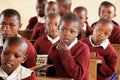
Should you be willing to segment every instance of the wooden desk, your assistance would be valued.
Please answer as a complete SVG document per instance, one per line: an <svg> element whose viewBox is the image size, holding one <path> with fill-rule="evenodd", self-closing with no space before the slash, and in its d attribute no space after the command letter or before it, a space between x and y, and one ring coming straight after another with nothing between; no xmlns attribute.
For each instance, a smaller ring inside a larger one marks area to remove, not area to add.
<svg viewBox="0 0 120 80"><path fill-rule="evenodd" d="M89 80L97 80L97 64L101 64L103 62L101 60L97 59L90 59L90 67Z"/></svg>
<svg viewBox="0 0 120 80"><path fill-rule="evenodd" d="M62 78L50 77L37 77L37 80L75 80L71 78Z"/></svg>
<svg viewBox="0 0 120 80"><path fill-rule="evenodd" d="M120 80L120 44L112 44L112 45L118 54L117 66L116 70L117 76L117 80Z"/></svg>

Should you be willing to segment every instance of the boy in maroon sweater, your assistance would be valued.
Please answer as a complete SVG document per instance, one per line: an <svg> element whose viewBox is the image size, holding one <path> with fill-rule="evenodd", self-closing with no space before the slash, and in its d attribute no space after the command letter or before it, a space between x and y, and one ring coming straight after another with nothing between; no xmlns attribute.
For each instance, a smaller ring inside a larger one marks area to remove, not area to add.
<svg viewBox="0 0 120 80"><path fill-rule="evenodd" d="M40 37L45 34L45 22L44 24L42 23L37 23L34 27L31 39L34 40L38 39ZM58 13L58 6L56 2L51 1L45 4L45 16L46 16L50 13Z"/></svg>
<svg viewBox="0 0 120 80"><path fill-rule="evenodd" d="M113 29L113 24L110 20L102 18L103 19L101 19L96 23L93 33L94 34L88 37L90 38L81 39L82 41L88 45L91 52L91 58L97 58L101 60L102 60L102 64L99 64L97 68L97 80L109 80L109 76L110 78L115 71L117 59L117 54L113 47L112 46L109 42L108 37L110 36Z"/></svg>
<svg viewBox="0 0 120 80"><path fill-rule="evenodd" d="M34 72L31 70L20 65L25 62L26 58L27 55L26 55L28 44L27 46L26 40L25 42L22 38L18 37L9 37L5 42L3 46L3 50L1 54L1 59L0 74L0 80L36 80L36 76Z"/></svg>
<svg viewBox="0 0 120 80"><path fill-rule="evenodd" d="M55 74L56 72L55 76L57 77L72 78L74 78L76 80L90 80L88 79L89 77L89 70L90 54L89 49L86 44L85 44L80 41L79 42L77 38L79 31L79 19L74 14L70 13L71 14L66 14L61 20L59 27L60 42L59 42L52 46L48 54L49 54L48 57L48 64L53 64L55 69Z"/></svg>
<svg viewBox="0 0 120 80"><path fill-rule="evenodd" d="M29 23L26 28L26 29L31 30L32 30L37 22L44 23L45 23L45 12L44 14L45 5L47 1L48 0L36 0L36 6L37 16L31 17L29 21Z"/></svg>
<svg viewBox="0 0 120 80"><path fill-rule="evenodd" d="M14 36L21 37L18 33L18 31L21 27L22 25L21 21L21 17L18 11L17 11L13 9L6 9L2 11L0 15L0 26L2 37L0 39L0 44L1 42L0 46L3 46L3 44L7 38ZM28 46L28 48L26 53L27 57L26 61L22 64L24 66L28 68L30 68L36 65L36 51L34 47L33 46L30 41L29 42L26 38L22 38L27 42Z"/></svg>
<svg viewBox="0 0 120 80"><path fill-rule="evenodd" d="M120 28L117 22L113 21L113 19L116 15L116 7L111 3L107 1L103 1L105 2L102 2L99 8L99 16L100 18L104 18L108 19L112 21L114 25L114 27L110 36L109 35L109 39L110 43L115 44L120 44ZM95 27L96 22L91 26Z"/></svg>
<svg viewBox="0 0 120 80"><path fill-rule="evenodd" d="M92 27L89 26L87 20L88 19L87 14L87 9L85 7L79 6L77 7L73 10L73 12L80 20L80 32L78 36L78 38L82 38L87 37L92 34Z"/></svg>
<svg viewBox="0 0 120 80"><path fill-rule="evenodd" d="M56 13L51 13L47 15L46 18L46 29L45 29L47 33L47 34L43 36L38 38L35 42L34 46L37 52L37 54L48 54L48 52L51 46L59 40L58 31L58 27L60 20L60 16Z"/></svg>

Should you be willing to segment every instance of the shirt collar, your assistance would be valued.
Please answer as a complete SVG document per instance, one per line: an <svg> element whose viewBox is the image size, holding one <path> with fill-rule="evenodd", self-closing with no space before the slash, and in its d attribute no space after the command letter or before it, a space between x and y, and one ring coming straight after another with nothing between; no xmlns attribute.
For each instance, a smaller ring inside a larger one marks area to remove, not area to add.
<svg viewBox="0 0 120 80"><path fill-rule="evenodd" d="M18 66L20 67L18 67L9 75L5 72L4 71L1 66L0 69L0 77L1 77L5 80L20 80L28 77L32 75L31 74L33 71L24 67L20 65Z"/></svg>
<svg viewBox="0 0 120 80"><path fill-rule="evenodd" d="M104 40L100 45L96 45L92 42L92 38L93 37L89 36L89 40L92 46L95 47L100 47L100 46L104 49L108 48L107 47L110 43L108 39Z"/></svg>
<svg viewBox="0 0 120 80"><path fill-rule="evenodd" d="M85 22L82 28L85 32L87 28L86 29L86 25Z"/></svg>
<svg viewBox="0 0 120 80"><path fill-rule="evenodd" d="M78 39L76 37L75 39L68 47L68 49L71 49L78 41Z"/></svg>
<svg viewBox="0 0 120 80"><path fill-rule="evenodd" d="M60 38L58 35L57 37L53 39L48 35L47 36L48 40L53 44L57 42Z"/></svg>
<svg viewBox="0 0 120 80"><path fill-rule="evenodd" d="M43 17L37 16L38 18L38 22L43 23L45 23L45 16Z"/></svg>

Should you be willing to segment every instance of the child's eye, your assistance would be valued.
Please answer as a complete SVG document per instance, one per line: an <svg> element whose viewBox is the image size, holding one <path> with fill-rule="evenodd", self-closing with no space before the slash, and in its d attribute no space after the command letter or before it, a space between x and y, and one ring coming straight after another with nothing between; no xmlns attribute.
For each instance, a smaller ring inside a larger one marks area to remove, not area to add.
<svg viewBox="0 0 120 80"><path fill-rule="evenodd" d="M3 52L3 54L8 56L9 54L9 52Z"/></svg>
<svg viewBox="0 0 120 80"><path fill-rule="evenodd" d="M75 33L75 31L71 31L71 33Z"/></svg>
<svg viewBox="0 0 120 80"><path fill-rule="evenodd" d="M21 56L17 55L13 55L16 57L14 58L19 58Z"/></svg>

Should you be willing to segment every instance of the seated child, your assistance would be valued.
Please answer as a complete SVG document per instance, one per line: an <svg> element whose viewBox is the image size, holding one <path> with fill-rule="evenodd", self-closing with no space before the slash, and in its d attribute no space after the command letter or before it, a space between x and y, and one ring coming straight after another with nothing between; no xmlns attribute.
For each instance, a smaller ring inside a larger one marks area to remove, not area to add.
<svg viewBox="0 0 120 80"><path fill-rule="evenodd" d="M21 67L21 63L24 63L26 59L27 54L26 56L26 54L28 45L27 44L22 38L18 37L9 37L5 42L3 46L3 50L1 54L1 59L0 74L0 80L36 80L36 76L34 72L31 70L22 66Z"/></svg>
<svg viewBox="0 0 120 80"><path fill-rule="evenodd" d="M34 27L31 39L34 40L38 39L40 37L45 34L45 22L44 24L42 23L36 23L36 25ZM45 4L45 16L46 16L50 13L58 13L58 6L56 2L51 1Z"/></svg>
<svg viewBox="0 0 120 80"><path fill-rule="evenodd" d="M47 15L46 18L46 28L45 26L47 34L43 36L38 38L35 42L34 46L37 52L37 54L48 54L48 52L51 46L59 40L58 31L58 27L60 20L60 16L56 13L51 13Z"/></svg>
<svg viewBox="0 0 120 80"><path fill-rule="evenodd" d="M68 13L71 13L71 9L72 1L70 0L56 0L57 3L59 8L59 13L61 17Z"/></svg>
<svg viewBox="0 0 120 80"><path fill-rule="evenodd" d="M116 9L115 5L107 1L104 1L100 4L98 14L100 18L106 18L112 21L114 25L119 26L119 24L112 19L115 17L116 17ZM92 24L92 27L95 27L93 26L97 23L96 22Z"/></svg>
<svg viewBox="0 0 120 80"><path fill-rule="evenodd" d="M74 78L74 80L89 80L89 70L90 56L90 52L88 46L80 41L79 42L77 38L79 31L79 20L76 15L75 15L71 13L64 15L61 20L60 23L59 28L60 42L57 43L52 46L49 51L48 56L48 64L53 64L56 72L55 76L57 77L70 78ZM49 70L48 71L49 73Z"/></svg>
<svg viewBox="0 0 120 80"><path fill-rule="evenodd" d="M36 0L36 6L37 16L31 17L29 21L29 23L26 28L26 29L31 30L33 29L36 23L40 22L41 23L45 23L45 15L44 11L45 7L45 2L46 4L47 0Z"/></svg>
<svg viewBox="0 0 120 80"><path fill-rule="evenodd" d="M99 64L97 68L97 80L109 80L109 76L110 78L115 71L117 60L117 54L113 47L112 46L109 42L108 37L110 36L113 29L113 25L112 21L111 21L107 19L101 18L96 24L94 29L93 31L93 35L89 36L89 38L80 39L82 40L82 41L88 45L91 53L91 58L96 58L102 60L102 64Z"/></svg>
<svg viewBox="0 0 120 80"><path fill-rule="evenodd" d="M109 35L109 39L110 43L115 44L120 44L120 27L117 26L119 26L118 23L112 20L116 15L116 7L111 3L107 1L103 1L105 2L102 2L99 8L99 14L100 18L106 18L112 21L114 25L114 27L110 36ZM97 23L93 24L95 25ZM96 26L92 26L94 27Z"/></svg>
<svg viewBox="0 0 120 80"><path fill-rule="evenodd" d="M77 7L73 10L73 12L80 20L80 32L78 36L78 38L82 38L87 37L92 34L92 27L89 26L87 20L88 19L87 14L87 9L85 7L79 6Z"/></svg>
<svg viewBox="0 0 120 80"><path fill-rule="evenodd" d="M2 38L1 36L0 41L1 45L0 46L3 46L4 43L7 38L15 36L20 37L22 36L19 35L18 31L22 26L21 20L21 16L20 16L19 12L13 9L7 9L3 10L0 14L0 24L1 34ZM26 61L22 64L24 66L28 68L30 68L36 65L36 51L34 47L31 43L30 41L25 38L22 37L27 43L28 44L28 48L26 53L27 57Z"/></svg>

